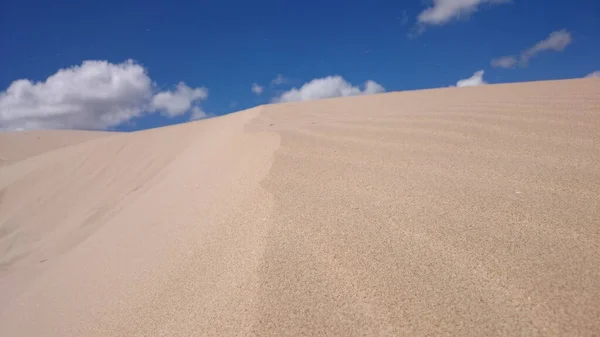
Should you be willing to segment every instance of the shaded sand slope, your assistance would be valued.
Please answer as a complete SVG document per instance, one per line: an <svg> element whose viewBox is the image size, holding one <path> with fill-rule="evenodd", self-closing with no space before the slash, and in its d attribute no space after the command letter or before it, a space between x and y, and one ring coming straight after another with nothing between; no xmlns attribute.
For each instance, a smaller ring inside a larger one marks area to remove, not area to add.
<svg viewBox="0 0 600 337"><path fill-rule="evenodd" d="M58 131L54 130L41 130L37 131L13 132L0 133L0 165L11 163L33 156L59 148L84 142L93 139L114 135L114 133L106 132L78 131L71 130L67 131L63 130Z"/></svg>
<svg viewBox="0 0 600 337"><path fill-rule="evenodd" d="M190 334L210 331L229 334L249 324L243 313L249 310L257 282L252 283L261 253L262 239L271 198L258 184L269 168L269 157L279 142L276 134L244 133L244 124L257 113L256 109L231 116L178 126L104 138L56 151L0 168L0 185L3 190L3 200L0 206L0 223L2 227L2 271L0 282L0 336L80 336Z"/></svg>
<svg viewBox="0 0 600 337"><path fill-rule="evenodd" d="M272 335L352 335L593 336L600 331L600 79L583 79L574 80L432 90L266 106L223 117L178 126L101 138L38 155L0 168L0 188L4 191L0 208L0 335L25 336Z"/></svg>

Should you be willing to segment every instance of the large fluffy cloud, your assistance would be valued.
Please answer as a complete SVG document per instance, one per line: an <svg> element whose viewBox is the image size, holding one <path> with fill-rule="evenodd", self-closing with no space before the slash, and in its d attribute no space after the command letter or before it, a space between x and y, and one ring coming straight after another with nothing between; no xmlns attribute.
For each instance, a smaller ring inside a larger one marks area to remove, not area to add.
<svg viewBox="0 0 600 337"><path fill-rule="evenodd" d="M371 80L366 81L362 90L358 86L354 86L350 83L346 81L343 77L337 75L316 79L304 84L300 89L294 88L281 94L281 95L273 99L274 102L281 102L304 101L336 97L372 94L384 92L385 88L379 84Z"/></svg>
<svg viewBox="0 0 600 337"><path fill-rule="evenodd" d="M457 87L463 87L478 86L487 84L483 79L484 71L482 70L478 70L480 71L477 71L469 78L459 80L456 84Z"/></svg>
<svg viewBox="0 0 600 337"><path fill-rule="evenodd" d="M530 48L527 49L522 52L520 58L520 64L524 66L528 64L529 60L536 55L541 52L548 51L555 51L559 52L564 50L572 41L571 34L567 30L563 29L558 31L553 32L545 39L539 42Z"/></svg>
<svg viewBox="0 0 600 337"><path fill-rule="evenodd" d="M417 19L419 24L426 25L443 25L454 19L471 15L474 12L483 4L492 4L509 3L511 0L433 0L433 5L420 13Z"/></svg>
<svg viewBox="0 0 600 337"><path fill-rule="evenodd" d="M48 128L103 129L117 125L148 112L158 111L169 116L182 114L208 96L205 88L190 88L181 82L176 90L156 93L155 87L145 68L131 60L119 64L115 64L105 61L84 61L81 65L59 70L44 81L35 83L26 79L15 80L5 91L0 93L0 129L6 130Z"/></svg>

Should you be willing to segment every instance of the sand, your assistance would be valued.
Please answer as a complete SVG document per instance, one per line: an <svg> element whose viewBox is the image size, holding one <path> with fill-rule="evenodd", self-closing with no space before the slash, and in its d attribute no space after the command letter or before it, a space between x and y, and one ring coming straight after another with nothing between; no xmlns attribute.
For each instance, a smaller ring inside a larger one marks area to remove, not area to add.
<svg viewBox="0 0 600 337"><path fill-rule="evenodd" d="M217 118L128 134L49 131L0 134L0 265L0 336L290 336L307 335L366 336L600 336L600 79L571 80L441 89L263 106Z"/></svg>
<svg viewBox="0 0 600 337"><path fill-rule="evenodd" d="M9 132L4 133L0 132L0 165L8 164L25 159L28 157L33 156L59 148L84 142L96 138L112 135L112 133L106 132L76 131L78 130L63 130L59 131L51 130L41 130L37 131Z"/></svg>

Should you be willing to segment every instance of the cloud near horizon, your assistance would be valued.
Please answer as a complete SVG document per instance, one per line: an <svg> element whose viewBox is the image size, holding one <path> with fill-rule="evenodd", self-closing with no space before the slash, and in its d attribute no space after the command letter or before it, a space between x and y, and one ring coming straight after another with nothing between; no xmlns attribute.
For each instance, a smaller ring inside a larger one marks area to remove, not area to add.
<svg viewBox="0 0 600 337"><path fill-rule="evenodd" d="M477 71L469 78L459 80L456 84L457 87L465 87L478 86L487 84L488 83L483 80L484 70L481 70Z"/></svg>
<svg viewBox="0 0 600 337"><path fill-rule="evenodd" d="M433 0L433 6L427 8L420 13L417 18L418 23L422 25L443 25L455 19L468 17L479 9L483 4L506 4L511 2L511 0Z"/></svg>
<svg viewBox="0 0 600 337"><path fill-rule="evenodd" d="M371 80L366 81L362 90L358 86L354 86L339 75L335 75L311 80L298 89L294 88L272 99L274 103L285 102L306 101L337 97L353 96L358 95L365 95L385 92L385 88L376 82Z"/></svg>
<svg viewBox="0 0 600 337"><path fill-rule="evenodd" d="M104 129L118 125L145 114L157 112L169 117L177 116L190 111L197 117L201 115L199 103L208 97L207 88L191 88L181 81L174 90L158 92L144 67L131 60L116 64L106 61L88 60L79 65L59 70L44 81L35 82L25 79L13 81L6 91L0 93L0 130L51 129Z"/></svg>
<svg viewBox="0 0 600 337"><path fill-rule="evenodd" d="M208 114L198 106L193 106L190 112L190 121L193 121L203 119L211 116L213 116Z"/></svg>
<svg viewBox="0 0 600 337"><path fill-rule="evenodd" d="M172 117L180 115L192 109L192 104L208 97L208 90L205 88L197 88L193 89L187 86L184 82L180 82L174 91L165 91L157 93L153 96L151 105L154 111L158 111L167 116ZM199 108L197 106L193 106L196 112Z"/></svg>
<svg viewBox="0 0 600 337"><path fill-rule="evenodd" d="M590 73L585 76L585 78L600 78L600 71L595 71L591 73Z"/></svg>

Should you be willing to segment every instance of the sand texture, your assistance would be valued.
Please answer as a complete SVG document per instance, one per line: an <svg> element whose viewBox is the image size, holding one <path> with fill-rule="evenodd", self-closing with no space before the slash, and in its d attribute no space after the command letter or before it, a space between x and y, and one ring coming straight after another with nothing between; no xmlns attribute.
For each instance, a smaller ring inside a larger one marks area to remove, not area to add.
<svg viewBox="0 0 600 337"><path fill-rule="evenodd" d="M600 79L571 80L441 89L263 106L218 118L128 134L60 131L38 131L0 134L0 336L600 336Z"/></svg>
<svg viewBox="0 0 600 337"><path fill-rule="evenodd" d="M106 132L77 131L71 130L67 131L42 130L38 131L33 131L0 133L0 166L8 164L58 148L76 144L101 137L112 135L112 133Z"/></svg>

